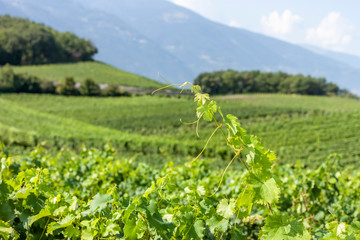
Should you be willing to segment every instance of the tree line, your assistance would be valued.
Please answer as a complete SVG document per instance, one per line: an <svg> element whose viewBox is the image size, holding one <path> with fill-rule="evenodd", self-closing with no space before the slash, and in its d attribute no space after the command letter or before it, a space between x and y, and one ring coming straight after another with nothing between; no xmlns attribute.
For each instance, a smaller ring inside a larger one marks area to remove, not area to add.
<svg viewBox="0 0 360 240"><path fill-rule="evenodd" d="M70 96L132 96L129 92L121 90L118 85L110 84L105 89L101 89L99 85L95 83L92 79L88 78L83 81L80 86L76 86L76 83L73 77L69 76L63 79L56 84L52 81L40 79L40 78L26 74L16 74L13 70L10 65L6 65L1 68L0 77L0 93L37 93L56 94Z"/></svg>
<svg viewBox="0 0 360 240"><path fill-rule="evenodd" d="M211 94L228 94L251 93L278 93L291 94L314 95L338 95L356 97L345 89L340 89L339 86L331 82L327 82L325 78L317 78L309 76L305 76L300 74L293 75L282 72L270 73L272 72L261 72L257 70L253 71L246 71L240 72L232 70L228 70L224 71L219 71L202 73L194 80L194 84L200 85L204 92Z"/></svg>
<svg viewBox="0 0 360 240"><path fill-rule="evenodd" d="M4 65L8 63L12 65L28 65L54 63L84 61L92 60L93 55L98 52L98 49L88 40L76 36L75 34L68 32L61 33L49 27L22 18L12 17L8 15L0 16L0 65Z"/></svg>

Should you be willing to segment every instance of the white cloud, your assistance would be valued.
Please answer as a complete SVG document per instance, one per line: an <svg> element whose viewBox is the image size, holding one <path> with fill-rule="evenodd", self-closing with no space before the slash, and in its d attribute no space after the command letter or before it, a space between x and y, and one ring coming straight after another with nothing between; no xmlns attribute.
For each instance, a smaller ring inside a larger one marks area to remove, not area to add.
<svg viewBox="0 0 360 240"><path fill-rule="evenodd" d="M307 29L307 35L306 40L310 43L335 50L341 50L343 47L351 42L353 37L352 36L353 26L343 18L340 13L336 12L330 12L321 22L318 27L314 28Z"/></svg>
<svg viewBox="0 0 360 240"><path fill-rule="evenodd" d="M266 32L276 34L285 34L289 33L292 29L294 24L295 24L301 21L302 19L301 17L295 14L293 14L290 10L286 10L281 14L276 11L272 12L267 16L262 16L261 21L262 24L265 29Z"/></svg>

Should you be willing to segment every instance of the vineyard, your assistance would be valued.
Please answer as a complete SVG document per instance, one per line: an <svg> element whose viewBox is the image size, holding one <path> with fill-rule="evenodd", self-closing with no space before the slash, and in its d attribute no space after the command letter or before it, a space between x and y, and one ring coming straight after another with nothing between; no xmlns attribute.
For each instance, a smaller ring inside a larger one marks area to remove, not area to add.
<svg viewBox="0 0 360 240"><path fill-rule="evenodd" d="M213 128L204 122L199 131L200 139L196 136L195 127L186 125L181 122L193 122L195 115L193 110L195 106L193 100L186 96L179 98L171 98L151 96L146 96L127 98L99 98L20 94L8 94L1 97L0 116L0 128L2 140L12 147L17 146L35 146L40 143L46 148L52 148L59 149L64 146L79 150L83 146L102 148L106 142L123 153L141 153L144 159L156 159L152 164L157 164L162 158L166 162L168 158L192 156L200 152ZM277 153L280 163L289 163L299 161L306 165L310 163L318 165L334 152L342 154L344 163L357 165L360 159L359 143L360 124L359 120L360 102L353 99L265 94L261 95L246 95L217 98L224 114L231 113L238 117L249 133L259 136L266 146ZM226 160L232 157L226 149L226 144L221 141L222 135L217 133L214 137L215 141L210 142L204 154L207 157L216 157ZM22 121L25 116L28 121Z"/></svg>
<svg viewBox="0 0 360 240"><path fill-rule="evenodd" d="M26 156L12 157L3 145L0 152L1 165L0 178L1 197L0 202L0 235L6 239L20 238L26 239L219 239L360 239L360 172L343 168L341 156L335 155L325 158L318 167L306 168L300 163L289 165L278 165L275 153L265 149L259 138L247 133L234 115L224 114L222 109L196 86L191 86L195 94L197 123L207 122L205 132L213 128L209 140L219 131L219 136L212 140L216 142L221 141L231 154L228 161L196 157L184 164L177 165L170 161L162 168L156 168L147 164L139 163L130 158L119 157L111 146L107 145L102 150L83 148L77 153L61 150L54 156L41 147L36 148ZM31 109L24 113L30 117L41 117L53 120L48 113L35 114ZM78 124L79 120L60 119L70 124ZM79 124L79 136L89 129L82 129ZM219 160L221 166L219 170L213 168ZM110 129L104 127L102 134L107 134ZM3 100L2 104L12 104L7 100ZM211 147L205 143L203 147ZM54 126L61 123L53 122ZM59 133L63 130L59 127Z"/></svg>

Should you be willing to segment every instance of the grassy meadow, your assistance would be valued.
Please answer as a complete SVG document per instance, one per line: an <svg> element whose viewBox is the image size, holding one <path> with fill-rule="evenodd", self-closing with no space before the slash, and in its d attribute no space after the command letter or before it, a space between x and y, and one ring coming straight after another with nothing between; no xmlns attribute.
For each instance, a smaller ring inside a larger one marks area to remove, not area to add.
<svg viewBox="0 0 360 240"><path fill-rule="evenodd" d="M68 76L73 76L76 82L82 82L85 78L90 78L97 83L102 83L115 84L119 85L136 87L147 88L158 88L164 85L162 84L150 79L118 69L112 66L99 62L93 62L84 62L61 64L34 65L26 66L13 66L14 72L17 73L28 73L29 75L33 75L43 79L54 81L59 81Z"/></svg>

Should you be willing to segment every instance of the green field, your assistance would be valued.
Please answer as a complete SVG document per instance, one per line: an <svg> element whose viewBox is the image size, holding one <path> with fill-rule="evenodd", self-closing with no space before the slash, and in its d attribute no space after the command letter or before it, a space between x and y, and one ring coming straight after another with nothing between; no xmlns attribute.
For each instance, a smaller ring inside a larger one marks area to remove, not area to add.
<svg viewBox="0 0 360 240"><path fill-rule="evenodd" d="M214 127L207 124L200 125L200 138L196 137L195 126L184 125L179 121L190 122L195 120L195 105L189 97L177 98L165 98L153 96L147 96L128 98L99 98L54 96L50 95L8 94L1 97L2 101L0 123L3 129L13 129L2 135L4 139L9 138L9 143L16 145L23 131L27 137L28 145L45 142L48 147L54 145L58 147L67 146L78 148L83 144L93 146L102 147L106 141L114 144L116 148L128 152L134 152L140 147L144 155L178 155L183 156L194 155L200 151ZM330 154L335 152L343 155L345 163L358 164L360 157L359 141L360 127L360 101L352 99L302 96L256 94L252 95L226 96L216 98L225 114L232 113L238 117L245 129L261 138L266 146L277 153L281 163L300 161L304 163L317 165ZM215 143L222 139L222 134L216 134L204 156L213 157L217 156L226 159L231 158L231 153L227 151L225 144Z"/></svg>
<svg viewBox="0 0 360 240"><path fill-rule="evenodd" d="M97 62L78 62L80 63L56 64L43 65L21 66L13 66L15 73L27 73L38 77L42 79L53 81L59 81L68 76L74 77L76 82L82 82L84 79L89 78L93 79L97 83L102 83L115 84L119 85L154 89L161 87L163 85L153 80L144 77L120 70L112 66L103 63Z"/></svg>

